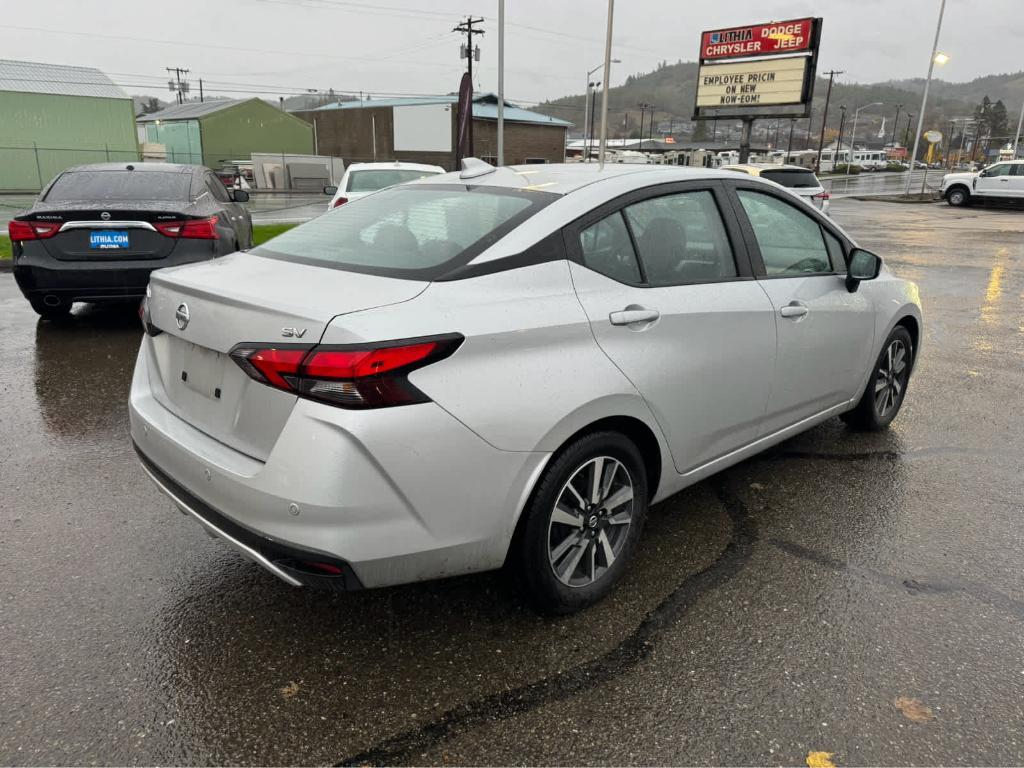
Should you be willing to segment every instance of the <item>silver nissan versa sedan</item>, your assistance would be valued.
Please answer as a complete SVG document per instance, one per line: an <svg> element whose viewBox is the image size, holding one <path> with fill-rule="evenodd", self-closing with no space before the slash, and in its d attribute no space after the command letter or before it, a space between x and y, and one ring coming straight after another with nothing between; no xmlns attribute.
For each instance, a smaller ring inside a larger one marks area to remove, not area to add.
<svg viewBox="0 0 1024 768"><path fill-rule="evenodd" d="M917 287L892 275L829 220L774 183L719 170L586 164L495 168L469 159L464 170L382 190L299 226L246 253L154 273L142 311L145 331L130 393L131 436L145 470L180 509L287 583L347 590L396 584L511 566L540 610L566 613L596 602L617 583L637 547L648 505L833 416L862 429L885 429L901 408L923 332Z"/></svg>

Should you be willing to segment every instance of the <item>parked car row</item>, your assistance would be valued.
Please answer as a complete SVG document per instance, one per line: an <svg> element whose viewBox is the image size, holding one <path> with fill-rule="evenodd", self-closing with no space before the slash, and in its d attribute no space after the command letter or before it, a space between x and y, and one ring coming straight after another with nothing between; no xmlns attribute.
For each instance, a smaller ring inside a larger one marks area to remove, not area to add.
<svg viewBox="0 0 1024 768"><path fill-rule="evenodd" d="M540 610L562 614L591 605L615 587L637 548L649 505L831 417L840 416L855 428L883 430L899 412L920 347L922 320L916 285L896 278L815 206L794 196L811 190L794 175L788 188L768 180L769 174L661 166L580 164L497 168L470 158L459 173L436 174L367 194L244 252L153 271L140 310L144 332L129 396L130 436L145 472L176 505L207 529L288 584L349 591L508 567ZM134 263L139 231L174 240L189 223L221 214L169 205L157 212L109 205L121 219L151 226L109 228L78 200L75 219L50 209L49 189L31 214L18 219L49 243L48 227L81 234L78 256L105 252L82 244L117 242L125 232ZM181 170L168 182L193 205L203 205L193 187L211 184L202 170ZM146 172L120 167L118 184L133 189ZM24 258L32 237L19 241L17 268L46 269ZM182 222L177 233L162 234L165 221Z"/></svg>

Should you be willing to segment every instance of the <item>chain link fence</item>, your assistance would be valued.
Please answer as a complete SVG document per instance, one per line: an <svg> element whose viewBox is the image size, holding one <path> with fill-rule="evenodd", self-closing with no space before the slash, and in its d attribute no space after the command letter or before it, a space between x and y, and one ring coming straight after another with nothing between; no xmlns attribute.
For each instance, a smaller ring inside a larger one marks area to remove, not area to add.
<svg viewBox="0 0 1024 768"><path fill-rule="evenodd" d="M75 148L38 146L34 144L30 146L0 146L0 192L38 192L57 174L69 167L81 164L109 162L136 162L141 160L139 150L108 146Z"/></svg>

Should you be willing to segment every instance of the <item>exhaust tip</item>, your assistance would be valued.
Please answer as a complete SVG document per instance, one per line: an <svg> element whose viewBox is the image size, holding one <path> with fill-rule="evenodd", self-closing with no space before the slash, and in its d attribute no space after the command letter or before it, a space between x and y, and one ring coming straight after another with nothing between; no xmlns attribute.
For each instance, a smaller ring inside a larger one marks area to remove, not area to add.
<svg viewBox="0 0 1024 768"><path fill-rule="evenodd" d="M51 294L44 297L43 302L46 306L50 307L54 307L59 306L61 302L60 298Z"/></svg>

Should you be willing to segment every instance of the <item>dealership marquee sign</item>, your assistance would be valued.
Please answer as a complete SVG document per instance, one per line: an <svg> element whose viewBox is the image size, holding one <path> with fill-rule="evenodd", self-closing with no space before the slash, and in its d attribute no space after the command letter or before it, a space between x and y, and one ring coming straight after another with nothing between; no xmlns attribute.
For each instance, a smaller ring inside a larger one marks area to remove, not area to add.
<svg viewBox="0 0 1024 768"><path fill-rule="evenodd" d="M812 34L815 19L810 18L791 21L756 25L704 32L702 36L701 59L708 60L725 58L758 56L799 52L809 50L811 46Z"/></svg>
<svg viewBox="0 0 1024 768"><path fill-rule="evenodd" d="M694 114L695 119L782 117L805 117L809 113L816 71L818 42L820 38L821 18L804 18L795 20L757 24L702 32Z"/></svg>
<svg viewBox="0 0 1024 768"><path fill-rule="evenodd" d="M763 61L713 64L702 66L698 78L696 103L698 107L791 105L801 103L809 60L807 57L786 57Z"/></svg>

